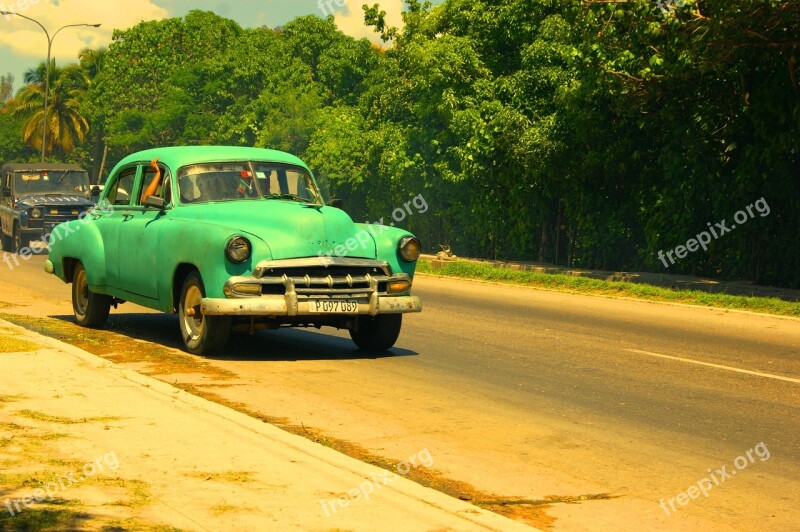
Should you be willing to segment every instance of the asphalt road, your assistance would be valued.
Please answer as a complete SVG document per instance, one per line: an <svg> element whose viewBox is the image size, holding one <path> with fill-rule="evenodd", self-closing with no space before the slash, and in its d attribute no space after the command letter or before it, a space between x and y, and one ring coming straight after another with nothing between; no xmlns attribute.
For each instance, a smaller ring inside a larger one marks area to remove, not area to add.
<svg viewBox="0 0 800 532"><path fill-rule="evenodd" d="M554 505L546 512L555 518L554 530L607 529L679 529L796 530L800 519L800 320L671 305L556 293L498 285L418 276L414 292L423 299L424 313L407 317L398 346L388 357L372 357L356 351L345 332L274 331L236 339L224 354L211 362L239 374L237 385L213 390L269 416L284 418L360 444L374 452L399 461L428 448L438 471L496 496L538 499L547 496L615 495L613 499ZM26 305L11 310L36 315L70 314L69 287L42 272L41 255L10 270L0 262L0 301ZM177 320L126 304L112 317L111 326L137 339L178 346Z"/></svg>

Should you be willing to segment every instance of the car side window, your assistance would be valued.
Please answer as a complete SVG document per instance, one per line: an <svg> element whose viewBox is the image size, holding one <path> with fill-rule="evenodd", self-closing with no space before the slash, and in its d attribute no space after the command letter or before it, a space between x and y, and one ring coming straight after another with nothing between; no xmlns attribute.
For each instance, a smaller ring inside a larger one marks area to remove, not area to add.
<svg viewBox="0 0 800 532"><path fill-rule="evenodd" d="M164 199L167 204L171 202L171 192L170 175L168 169L162 165L158 165L161 171L162 179L161 183L156 191L153 195ZM144 170L143 185L145 188L153 180L156 174L155 169L148 165ZM142 205L141 198L137 198L136 205Z"/></svg>
<svg viewBox="0 0 800 532"><path fill-rule="evenodd" d="M134 167L121 172L109 191L107 197L108 202L114 205L129 205L135 182L136 173L137 169Z"/></svg>

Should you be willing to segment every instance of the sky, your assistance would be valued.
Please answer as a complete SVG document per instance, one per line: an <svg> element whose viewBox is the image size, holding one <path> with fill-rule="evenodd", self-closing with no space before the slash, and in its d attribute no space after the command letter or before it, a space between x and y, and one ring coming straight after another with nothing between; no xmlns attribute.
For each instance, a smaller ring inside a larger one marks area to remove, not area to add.
<svg viewBox="0 0 800 532"><path fill-rule="evenodd" d="M64 29L53 39L53 55L59 65L75 61L80 50L87 47L95 48L109 45L114 29L126 29L146 20L156 20L182 16L194 9L210 11L234 20L244 27L277 26L282 25L299 16L311 14L323 17L334 13L337 25L344 32L355 37L366 37L379 43L378 35L363 25L362 5L377 3L386 11L390 25L401 26L402 0L134 0L0 0L0 11L12 11L37 20L52 34L62 26L70 24L102 24L100 28L81 27ZM17 16L0 16L0 74L12 73L15 79L15 91L22 85L24 71L45 60L47 53L47 41L44 33L35 23ZM433 0L433 4L440 4L444 0Z"/></svg>

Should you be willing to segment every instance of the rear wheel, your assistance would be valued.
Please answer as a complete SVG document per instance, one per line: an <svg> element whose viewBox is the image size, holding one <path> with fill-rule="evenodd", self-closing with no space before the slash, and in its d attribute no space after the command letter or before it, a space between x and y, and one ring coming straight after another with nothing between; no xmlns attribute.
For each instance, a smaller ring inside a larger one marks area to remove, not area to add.
<svg viewBox="0 0 800 532"><path fill-rule="evenodd" d="M201 312L201 302L205 295L204 285L198 272L194 271L188 275L183 284L179 307L179 317L181 332L187 351L197 355L207 355L224 347L230 335L231 327L231 318L224 316L203 316Z"/></svg>
<svg viewBox="0 0 800 532"><path fill-rule="evenodd" d="M386 314L373 317L363 316L358 318L357 330L350 330L351 337L357 346L363 350L372 351L384 351L389 349L394 346L399 336L402 325L402 314Z"/></svg>
<svg viewBox="0 0 800 532"><path fill-rule="evenodd" d="M88 284L88 280L84 266L79 262L75 266L72 285L72 299L74 314L79 325L86 327L95 328L100 327L105 324L108 318L112 301L111 297L101 294L96 294L91 291Z"/></svg>

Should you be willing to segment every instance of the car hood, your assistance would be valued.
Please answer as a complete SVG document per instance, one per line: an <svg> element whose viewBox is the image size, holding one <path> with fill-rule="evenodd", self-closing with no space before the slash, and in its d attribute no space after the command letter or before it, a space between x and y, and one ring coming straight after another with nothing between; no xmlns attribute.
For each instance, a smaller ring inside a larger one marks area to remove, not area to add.
<svg viewBox="0 0 800 532"><path fill-rule="evenodd" d="M353 251L346 251L347 257L376 259L376 249L374 240L369 233L359 228L345 212L332 207L312 206L296 202L277 200L248 200L184 206L177 208L175 219L192 220L229 227L232 233L249 233L263 239L270 247L274 260L334 254L336 246L345 246L349 239L360 242ZM342 253L342 247L337 252Z"/></svg>
<svg viewBox="0 0 800 532"><path fill-rule="evenodd" d="M34 194L32 195L25 195L21 196L17 199L17 203L22 203L29 206L79 206L84 207L93 205L93 202L85 196L77 194Z"/></svg>

